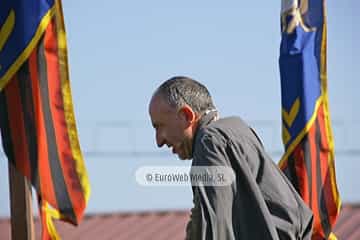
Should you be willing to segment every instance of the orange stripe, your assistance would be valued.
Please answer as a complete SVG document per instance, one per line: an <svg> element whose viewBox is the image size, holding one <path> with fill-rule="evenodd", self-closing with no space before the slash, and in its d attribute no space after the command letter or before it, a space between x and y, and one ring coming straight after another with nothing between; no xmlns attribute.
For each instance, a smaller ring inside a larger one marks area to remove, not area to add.
<svg viewBox="0 0 360 240"><path fill-rule="evenodd" d="M57 46L55 21L52 21L45 32L45 50L46 48L45 56L47 64L49 93L49 99L51 99L50 109L52 114L60 162L64 178L71 201L77 218L78 218L85 206L85 202L82 188L76 170L75 161L72 154L64 113L64 106L62 94L59 65L59 61L57 53L58 51Z"/></svg>
<svg viewBox="0 0 360 240"><path fill-rule="evenodd" d="M312 197L311 201L310 206L313 211L314 215L314 231L313 235L318 235L324 236L324 234L320 220L318 201L317 177L317 164L316 159L317 149L317 145L315 141L316 129L315 130L316 127L315 122L312 127L309 129L308 136L309 141L310 145L311 166L312 176L311 191Z"/></svg>
<svg viewBox="0 0 360 240"><path fill-rule="evenodd" d="M336 203L334 200L332 191L330 175L328 169L326 171L326 175L324 180L324 184L323 189L324 187L324 193L326 197L325 200L327 208L328 216L331 226L334 226L339 212L338 213L338 208Z"/></svg>
<svg viewBox="0 0 360 240"><path fill-rule="evenodd" d="M324 138L324 134L322 125L323 121L323 105L322 103L318 110L317 115L317 121L316 119L318 129L317 130L317 134L321 134L320 135L321 142L317 142L318 145L317 145L319 157L319 170L321 182L320 181L321 186L318 190L319 196L318 200L319 208L319 217L322 222L322 228L324 232L325 235L329 234L329 229L331 229L330 223L329 222L328 211L327 200L323 198L327 194L323 195L324 191L325 183L324 184L326 173L328 168L327 159L327 155L328 149L323 148L327 145L326 140L326 138ZM323 206L319 205L321 204L325 204L325 206ZM325 213L323 208L324 208L325 207Z"/></svg>
<svg viewBox="0 0 360 240"><path fill-rule="evenodd" d="M46 132L43 112L42 107L42 102L40 90L39 85L38 66L38 62L37 55L38 48L35 48L29 58L29 67L31 79L32 88L34 104L34 108L35 122L37 131L38 143L38 164L39 170L38 170L41 195L43 199L48 201L51 205L57 208L58 205L56 200L55 193L53 187L50 168L49 163L48 154L47 137Z"/></svg>
<svg viewBox="0 0 360 240"><path fill-rule="evenodd" d="M336 205L333 204L334 202L331 191L331 182L329 181L330 177L328 170L328 166L329 167L327 163L328 159L327 160L328 155L325 151L320 153L321 160L321 164L322 184L322 190L325 197L324 199L325 201L327 213L327 217L330 224L332 227L337 214L337 209Z"/></svg>
<svg viewBox="0 0 360 240"><path fill-rule="evenodd" d="M31 178L31 169L30 165L26 134L25 130L23 110L20 97L20 91L18 83L18 79L16 74L8 84L4 90L7 99L9 119L9 123L12 141L16 167L20 172L30 180Z"/></svg>
<svg viewBox="0 0 360 240"><path fill-rule="evenodd" d="M321 131L321 139L323 140L321 144L322 148L321 155L321 163L322 167L321 167L323 179L323 187L324 193L326 197L325 199L328 216L331 226L333 226L336 220L338 214L338 210L337 205L333 197L330 175L328 162L335 160L333 159L328 159L331 155L328 154L329 150L330 151L326 136L323 107L319 109L319 124Z"/></svg>
<svg viewBox="0 0 360 240"><path fill-rule="evenodd" d="M310 200L308 177L308 175L305 163L304 155L304 151L301 144L299 144L295 149L293 155L296 160L296 164L295 164L297 179L299 184L298 188L301 196L306 203L309 204Z"/></svg>

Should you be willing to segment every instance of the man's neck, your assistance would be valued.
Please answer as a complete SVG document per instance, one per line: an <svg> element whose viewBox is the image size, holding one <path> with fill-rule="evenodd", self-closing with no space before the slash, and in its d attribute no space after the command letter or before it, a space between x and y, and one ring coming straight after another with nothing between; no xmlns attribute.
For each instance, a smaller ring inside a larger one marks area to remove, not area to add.
<svg viewBox="0 0 360 240"><path fill-rule="evenodd" d="M192 155L193 155L195 144L196 138L200 129L214 121L218 120L219 116L218 112L215 108L214 110L210 110L206 112L197 119L196 124L194 123L193 135L192 148Z"/></svg>

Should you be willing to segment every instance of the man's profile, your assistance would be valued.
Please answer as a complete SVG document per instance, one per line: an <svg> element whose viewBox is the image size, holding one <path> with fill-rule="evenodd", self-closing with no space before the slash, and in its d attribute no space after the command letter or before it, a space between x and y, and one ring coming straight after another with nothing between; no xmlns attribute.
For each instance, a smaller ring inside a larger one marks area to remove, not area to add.
<svg viewBox="0 0 360 240"><path fill-rule="evenodd" d="M210 186L192 185L194 206L192 210L191 218L187 226L187 232L186 239L212 239L216 240L247 239L255 240L280 239L310 239L312 230L312 214L290 183L274 163L265 151L261 142L253 130L238 117L220 118L207 88L199 82L187 77L174 77L164 82L154 93L149 104L149 112L153 126L156 132L156 142L159 147L166 146L172 149L173 153L178 155L180 159L192 159L192 168L200 166L205 167L223 166L232 168L235 175L235 181L226 186Z"/></svg>

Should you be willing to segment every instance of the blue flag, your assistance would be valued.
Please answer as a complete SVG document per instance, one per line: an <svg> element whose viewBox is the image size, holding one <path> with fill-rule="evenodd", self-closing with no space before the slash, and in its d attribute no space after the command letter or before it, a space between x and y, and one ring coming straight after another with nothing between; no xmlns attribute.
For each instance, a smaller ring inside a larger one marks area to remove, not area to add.
<svg viewBox="0 0 360 240"><path fill-rule="evenodd" d="M328 103L327 88L326 53L326 31L325 0L282 0L282 11L281 18L282 36L279 59L281 83L282 109L282 133L285 152L279 164L281 168L305 201L314 212L313 240L324 239L336 239L332 230L340 210L340 199L337 188L334 161L334 148Z"/></svg>
<svg viewBox="0 0 360 240"><path fill-rule="evenodd" d="M6 0L1 2L0 17L0 90L4 88L4 87L29 56L33 49L36 45L43 33L51 18L54 11L50 11L54 6L54 0L22 0L20 1Z"/></svg>

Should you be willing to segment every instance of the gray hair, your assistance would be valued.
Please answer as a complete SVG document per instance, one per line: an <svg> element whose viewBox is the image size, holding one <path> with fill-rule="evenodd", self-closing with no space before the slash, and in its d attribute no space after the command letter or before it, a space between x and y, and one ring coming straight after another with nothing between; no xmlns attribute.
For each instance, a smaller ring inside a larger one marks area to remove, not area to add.
<svg viewBox="0 0 360 240"><path fill-rule="evenodd" d="M169 105L177 109L180 108L186 104L192 108L195 113L201 115L208 111L214 110L215 108L210 94L206 87L200 83L190 78L182 76L177 76L169 79L160 85L158 89L155 91L155 95L159 95L163 97L167 101Z"/></svg>

